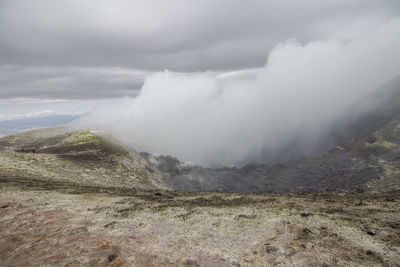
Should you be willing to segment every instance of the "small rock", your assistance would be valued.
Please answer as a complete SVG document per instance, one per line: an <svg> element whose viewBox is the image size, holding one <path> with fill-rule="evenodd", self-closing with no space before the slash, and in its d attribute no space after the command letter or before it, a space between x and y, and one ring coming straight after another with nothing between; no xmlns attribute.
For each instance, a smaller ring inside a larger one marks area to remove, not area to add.
<svg viewBox="0 0 400 267"><path fill-rule="evenodd" d="M2 208L5 209L3 208L8 208L10 206L8 205L4 205L0 207Z"/></svg>
<svg viewBox="0 0 400 267"><path fill-rule="evenodd" d="M305 228L301 231L305 234L309 234L313 232L309 229L309 228Z"/></svg>
<svg viewBox="0 0 400 267"><path fill-rule="evenodd" d="M244 214L240 214L234 219L238 220L243 219L255 219L256 217L256 215L248 215Z"/></svg>
<svg viewBox="0 0 400 267"><path fill-rule="evenodd" d="M104 225L104 228L109 228L107 227L114 226L116 223L116 221L111 221L113 222L107 223L108 224Z"/></svg>
<svg viewBox="0 0 400 267"><path fill-rule="evenodd" d="M201 266L194 260L188 259L184 262L185 266Z"/></svg>
<svg viewBox="0 0 400 267"><path fill-rule="evenodd" d="M370 229L366 229L366 233L369 235L374 236L376 235L376 232L374 230Z"/></svg>
<svg viewBox="0 0 400 267"><path fill-rule="evenodd" d="M269 253L274 253L278 251L278 250L279 249L274 246L270 245L266 245L266 252Z"/></svg>
<svg viewBox="0 0 400 267"><path fill-rule="evenodd" d="M117 258L117 254L112 254L108 256L108 262L112 262L113 261Z"/></svg>
<svg viewBox="0 0 400 267"><path fill-rule="evenodd" d="M374 254L371 250L367 250L366 253L368 255L373 255Z"/></svg>

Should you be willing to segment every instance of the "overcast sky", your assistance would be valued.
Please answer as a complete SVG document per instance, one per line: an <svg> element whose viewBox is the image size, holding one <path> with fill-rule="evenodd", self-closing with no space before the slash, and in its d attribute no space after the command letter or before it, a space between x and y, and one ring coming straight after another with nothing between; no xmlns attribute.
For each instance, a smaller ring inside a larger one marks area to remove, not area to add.
<svg viewBox="0 0 400 267"><path fill-rule="evenodd" d="M179 72L222 72L242 70L262 67L267 60L269 52L276 44L292 38L304 43L314 40L336 39L347 40L367 28L387 22L400 15L400 0L304 0L300 1L278 0L254 0L250 1L234 0L76 0L0 0L0 98L3 104L0 108L0 114L10 114L12 103L24 99L34 111L39 109L37 100L55 101L53 108L61 101L87 101L138 95L146 74L166 69ZM84 109L91 105L84 105Z"/></svg>

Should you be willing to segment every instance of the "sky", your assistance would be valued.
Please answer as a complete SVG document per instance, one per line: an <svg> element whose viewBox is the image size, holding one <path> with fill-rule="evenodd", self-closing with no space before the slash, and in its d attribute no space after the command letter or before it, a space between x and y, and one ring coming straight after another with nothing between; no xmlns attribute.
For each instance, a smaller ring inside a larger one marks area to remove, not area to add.
<svg viewBox="0 0 400 267"><path fill-rule="evenodd" d="M166 69L177 72L223 72L259 68L266 63L270 50L278 43L292 38L304 43L315 40L336 39L346 40L371 26L387 22L400 15L400 2L396 0L307 0L299 1L277 0L258 1L218 0L174 0L170 1L154 0L110 0L37 0L0 0L0 99L11 103L16 99L25 99L28 105L29 99L60 100L86 100L105 99L137 95L147 74ZM0 113L9 113L8 108L2 107Z"/></svg>
<svg viewBox="0 0 400 267"><path fill-rule="evenodd" d="M255 79L264 71L272 53L279 46L288 42L305 46L316 41L327 42L351 43L358 35L391 22L400 16L400 0L310 0L296 1L282 0L250 1L228 0L173 0L169 1L157 0L115 0L111 1L105 0L0 0L0 121L4 121L43 117L54 115L75 117L80 114L96 109L108 110L111 106L133 100L142 92L146 80L152 81L154 76L161 77L165 71L189 77L213 77L217 79L233 77L244 79ZM170 85L155 91L147 101L153 103L174 95L176 91ZM188 86L197 86L188 82Z"/></svg>

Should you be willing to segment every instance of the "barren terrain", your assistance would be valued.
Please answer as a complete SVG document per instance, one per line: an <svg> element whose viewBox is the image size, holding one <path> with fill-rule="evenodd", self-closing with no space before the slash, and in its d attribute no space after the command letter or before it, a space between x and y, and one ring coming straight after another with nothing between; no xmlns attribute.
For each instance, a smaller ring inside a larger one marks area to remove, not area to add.
<svg viewBox="0 0 400 267"><path fill-rule="evenodd" d="M47 129L28 132L0 139L0 234L0 266L400 266L400 260L400 171L399 159L400 128L398 120L393 120L366 138L347 147L339 147L320 157L274 165L252 164L239 168L210 169L189 165L168 156L154 156L144 153L140 154L92 131L65 132L61 129ZM228 193L234 191L252 192L257 183L264 194ZM183 192L181 187L194 191L205 189L212 192Z"/></svg>
<svg viewBox="0 0 400 267"><path fill-rule="evenodd" d="M1 183L0 196L0 261L2 266L44 265L127 266L329 266L397 266L400 262L400 219L399 192L380 194L287 194L249 195L214 193L183 193L164 191L121 190L117 188L86 187L70 184L56 186L44 183L32 183L25 188L16 183Z"/></svg>

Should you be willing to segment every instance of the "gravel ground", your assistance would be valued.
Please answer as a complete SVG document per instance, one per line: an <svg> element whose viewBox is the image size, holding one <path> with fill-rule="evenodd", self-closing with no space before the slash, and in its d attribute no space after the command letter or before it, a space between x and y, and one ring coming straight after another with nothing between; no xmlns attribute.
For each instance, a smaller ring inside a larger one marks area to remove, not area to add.
<svg viewBox="0 0 400 267"><path fill-rule="evenodd" d="M167 191L145 191L108 187L94 187L65 183L37 183L30 181L7 181L3 179L0 183L0 266L7 266L213 266L400 266L400 192L380 194L285 194L251 195L212 193L183 193Z"/></svg>

